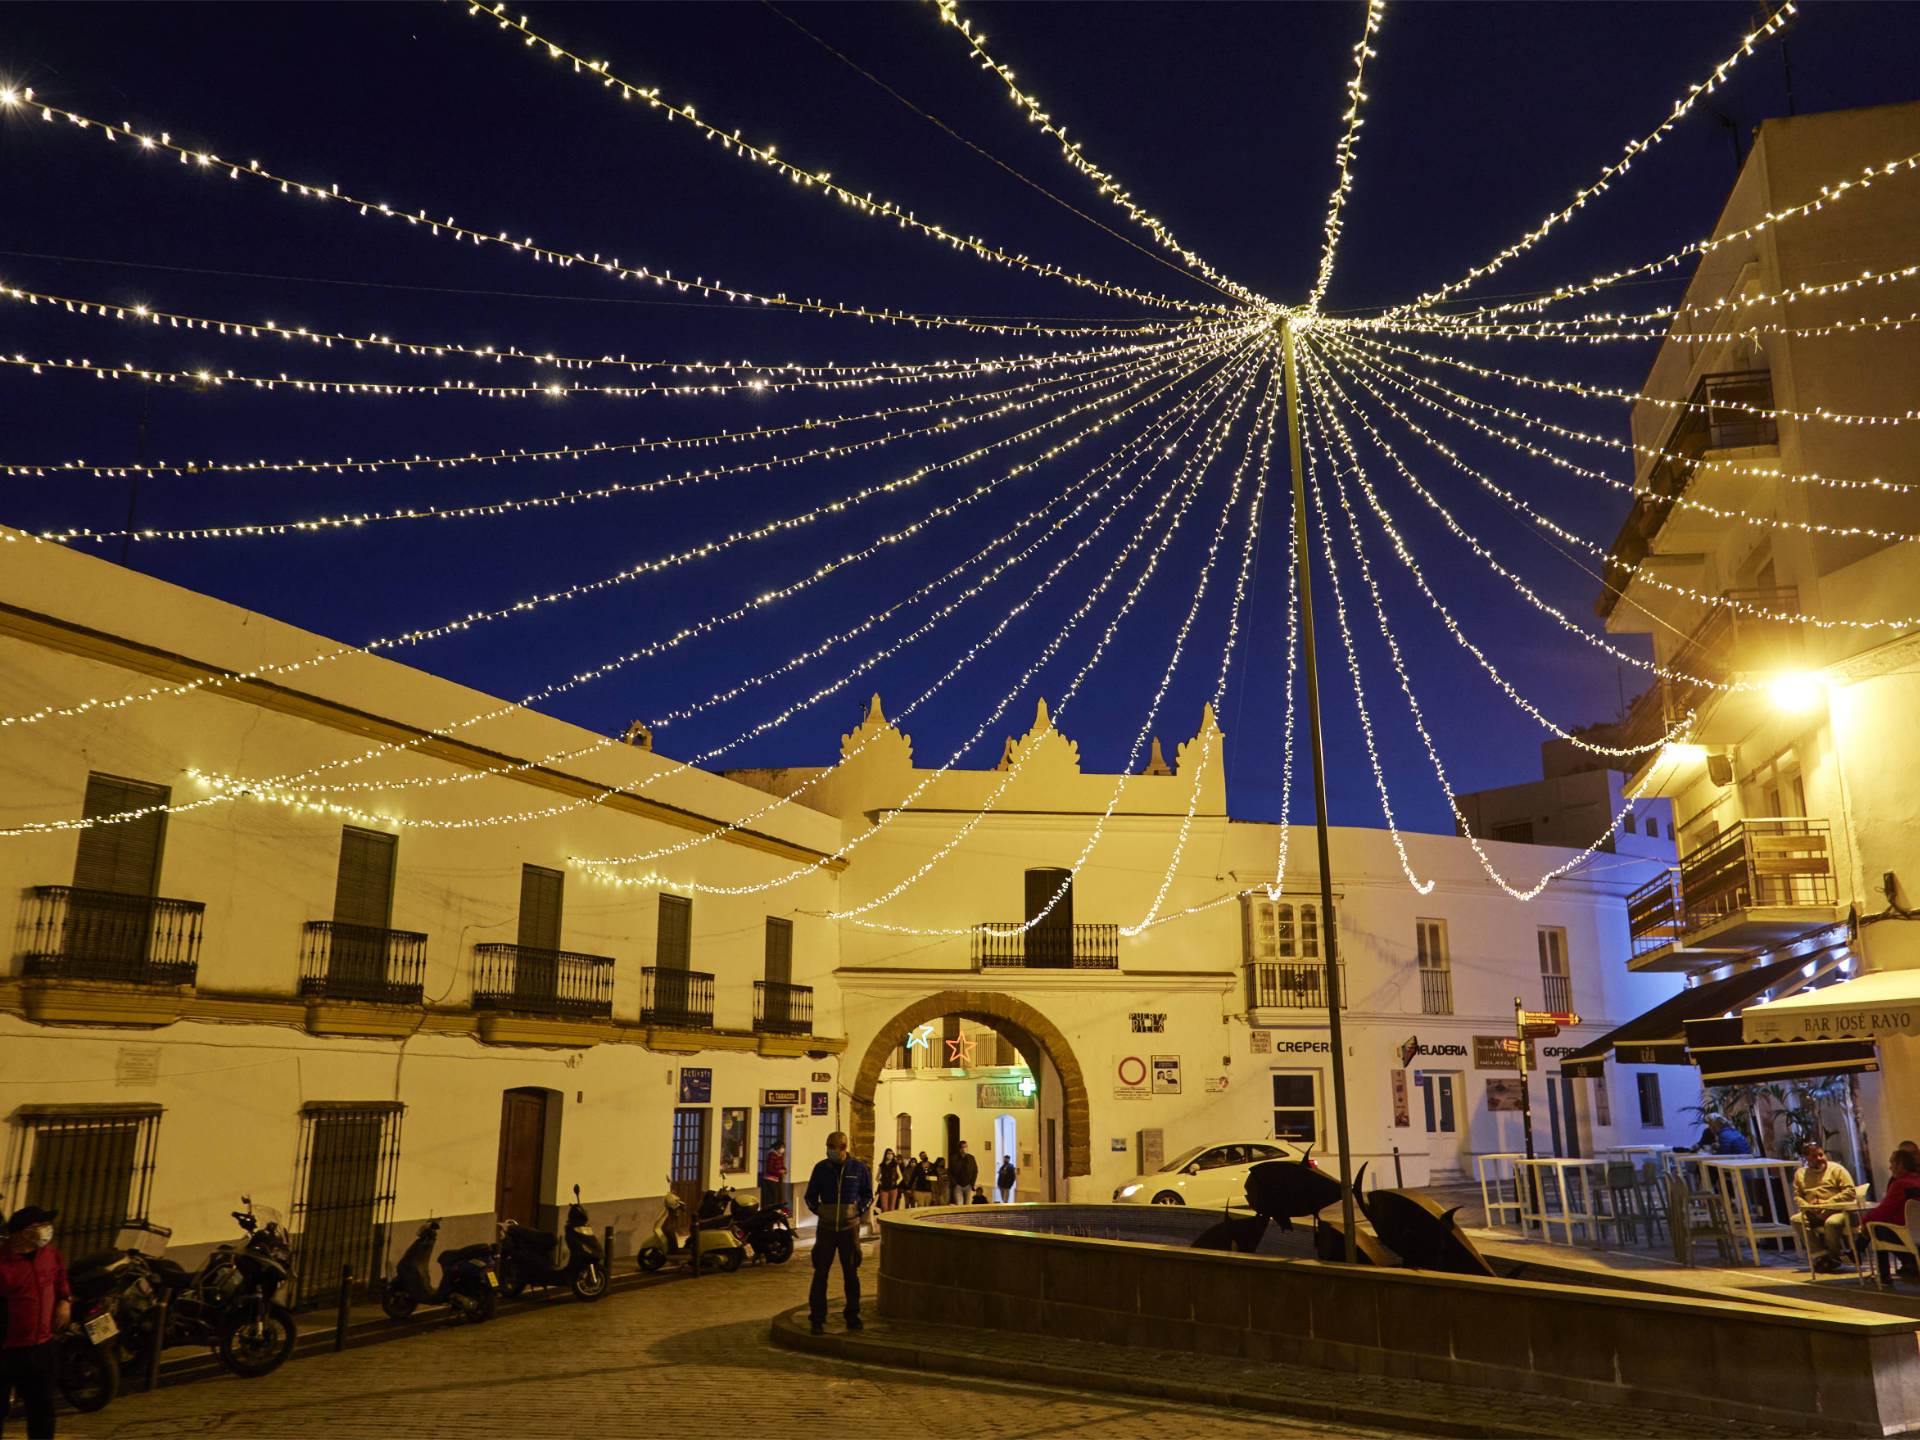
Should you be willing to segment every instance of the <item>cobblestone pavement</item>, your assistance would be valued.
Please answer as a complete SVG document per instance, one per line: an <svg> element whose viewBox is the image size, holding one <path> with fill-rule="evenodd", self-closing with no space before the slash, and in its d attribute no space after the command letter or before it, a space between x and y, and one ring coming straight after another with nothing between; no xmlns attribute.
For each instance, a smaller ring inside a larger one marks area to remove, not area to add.
<svg viewBox="0 0 1920 1440"><path fill-rule="evenodd" d="M100 1413L60 1416L61 1437L284 1436L538 1435L659 1436L679 1440L770 1435L873 1436L960 1430L983 1440L1082 1437L1101 1440L1391 1435L1391 1431L972 1376L949 1377L854 1363L778 1349L769 1339L769 1316L803 1305L810 1275L803 1253L795 1262L614 1293L593 1305L562 1299L476 1327L445 1328L379 1345L296 1360L262 1380L218 1378L123 1396ZM862 1276L876 1276L872 1246Z"/></svg>

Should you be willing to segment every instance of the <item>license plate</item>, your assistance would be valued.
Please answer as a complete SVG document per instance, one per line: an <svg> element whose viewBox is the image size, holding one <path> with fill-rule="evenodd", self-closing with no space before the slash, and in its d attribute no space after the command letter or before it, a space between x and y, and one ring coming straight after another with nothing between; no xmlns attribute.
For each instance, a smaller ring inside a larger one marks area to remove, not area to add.
<svg viewBox="0 0 1920 1440"><path fill-rule="evenodd" d="M90 1341L96 1345L104 1343L113 1338L119 1333L116 1321L110 1312L102 1312L85 1322L84 1329Z"/></svg>
<svg viewBox="0 0 1920 1440"><path fill-rule="evenodd" d="M499 1283L497 1275L493 1270L490 1269L485 1272L487 1282L490 1287L497 1287Z"/></svg>

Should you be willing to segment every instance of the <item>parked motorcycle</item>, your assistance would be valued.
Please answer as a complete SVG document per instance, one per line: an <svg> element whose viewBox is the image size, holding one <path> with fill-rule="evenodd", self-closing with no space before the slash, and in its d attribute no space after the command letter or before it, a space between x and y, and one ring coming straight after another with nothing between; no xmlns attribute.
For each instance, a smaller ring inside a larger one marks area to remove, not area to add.
<svg viewBox="0 0 1920 1440"><path fill-rule="evenodd" d="M499 1286L509 1299L518 1297L529 1284L544 1286L567 1285L581 1301L596 1301L607 1292L609 1276L600 1240L592 1231L576 1184L564 1229L558 1234L535 1230L510 1220L501 1223L497 1263Z"/></svg>
<svg viewBox="0 0 1920 1440"><path fill-rule="evenodd" d="M749 1249L756 1258L770 1264L781 1264L791 1258L795 1245L790 1212L787 1207L762 1208L757 1190L748 1192L745 1198L731 1187L722 1186L718 1191L708 1191L696 1213L696 1219L705 1222L723 1214L744 1237Z"/></svg>
<svg viewBox="0 0 1920 1440"><path fill-rule="evenodd" d="M249 1197L242 1196L245 1211L231 1213L247 1237L242 1246L221 1245L191 1274L176 1262L132 1248L95 1254L70 1267L69 1279L75 1298L75 1315L97 1351L107 1351L119 1367L140 1363L150 1352L163 1298L167 1302L163 1345L204 1344L212 1348L223 1366L246 1379L270 1373L290 1356L298 1333L292 1313L274 1298L292 1279L290 1246L278 1222L256 1218ZM85 1368L70 1346L66 1355L79 1378ZM89 1388L76 1380L76 1388L89 1395L100 1388L97 1375Z"/></svg>
<svg viewBox="0 0 1920 1440"><path fill-rule="evenodd" d="M77 1411L88 1413L102 1409L117 1396L120 1380L120 1365L116 1346L112 1343L119 1333L111 1311L100 1301L83 1301L75 1297L72 1322L55 1337L55 1384L66 1401Z"/></svg>
<svg viewBox="0 0 1920 1440"><path fill-rule="evenodd" d="M651 1234L641 1246L637 1257L639 1268L646 1273L657 1272L670 1262L678 1264L689 1264L695 1252L694 1240L697 1235L699 1260L703 1268L711 1267L730 1273L738 1270L743 1262L746 1250L744 1237L725 1213L717 1213L705 1219L696 1218L688 1236L684 1238L676 1233L678 1219L687 1206L679 1196L669 1191Z"/></svg>
<svg viewBox="0 0 1920 1440"><path fill-rule="evenodd" d="M494 1266L494 1247L483 1243L443 1252L438 1257L442 1277L437 1287L432 1282L430 1263L440 1230L440 1221L430 1218L417 1232L416 1238L404 1253L382 1295L380 1304L390 1319L406 1320L419 1305L447 1305L452 1320L479 1323L494 1317L500 1280Z"/></svg>

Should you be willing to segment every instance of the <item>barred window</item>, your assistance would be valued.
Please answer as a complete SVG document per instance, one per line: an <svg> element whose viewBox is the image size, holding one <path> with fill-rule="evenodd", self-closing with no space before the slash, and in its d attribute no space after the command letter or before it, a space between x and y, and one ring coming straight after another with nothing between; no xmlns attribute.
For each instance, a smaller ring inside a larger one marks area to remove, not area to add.
<svg viewBox="0 0 1920 1440"><path fill-rule="evenodd" d="M296 1292L302 1304L324 1304L337 1297L343 1266L352 1267L356 1293L369 1293L382 1271L392 1213L403 1106L397 1102L311 1102L302 1106L302 1141L292 1217Z"/></svg>
<svg viewBox="0 0 1920 1440"><path fill-rule="evenodd" d="M114 1246L118 1231L130 1224L146 1225L161 1105L66 1104L20 1106L15 1112L14 1160L6 1189L23 1203L57 1211L63 1253L75 1258Z"/></svg>

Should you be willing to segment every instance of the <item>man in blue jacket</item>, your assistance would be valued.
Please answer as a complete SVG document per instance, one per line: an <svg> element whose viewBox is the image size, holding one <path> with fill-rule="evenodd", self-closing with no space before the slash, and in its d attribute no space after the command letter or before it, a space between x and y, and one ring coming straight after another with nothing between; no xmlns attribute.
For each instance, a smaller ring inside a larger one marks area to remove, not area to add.
<svg viewBox="0 0 1920 1440"><path fill-rule="evenodd" d="M817 1218L812 1258L814 1273L809 1295L812 1334L825 1332L828 1274L837 1256L841 1267L845 1297L844 1317L848 1331L864 1328L859 1313L860 1292L858 1270L861 1260L859 1237L862 1220L874 1197L871 1175L864 1163L849 1154L847 1134L835 1131L827 1137L827 1156L814 1166L803 1200Z"/></svg>

